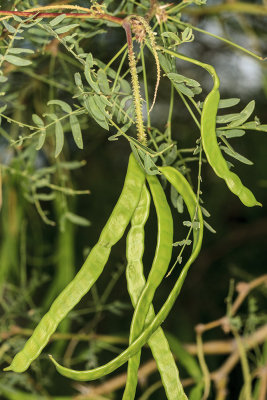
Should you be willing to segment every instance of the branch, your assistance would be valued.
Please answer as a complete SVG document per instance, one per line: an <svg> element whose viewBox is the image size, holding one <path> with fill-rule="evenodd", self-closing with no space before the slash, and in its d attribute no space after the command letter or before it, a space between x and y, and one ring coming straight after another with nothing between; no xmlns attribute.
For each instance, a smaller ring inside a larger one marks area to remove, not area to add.
<svg viewBox="0 0 267 400"><path fill-rule="evenodd" d="M207 342L203 344L203 349L206 354L220 354L231 353L222 367L212 373L211 374L211 379L219 386L225 377L227 377L239 360L239 354L236 342L234 339L229 341L221 341ZM79 400L94 399L96 395L104 395L109 394L125 386L127 375L126 373L122 373L98 385L87 385L75 384L75 388L83 392L83 394L77 396L72 400ZM249 336L241 339L246 349L251 349L265 341L267 336L267 323ZM139 379L146 379L157 370L157 366L155 360L150 360L141 366L138 373ZM183 347L190 353L195 355L197 352L197 346L194 344L187 344ZM181 379L183 387L191 385L195 383L193 378Z"/></svg>
<svg viewBox="0 0 267 400"><path fill-rule="evenodd" d="M263 275L248 283L246 282L240 282L236 285L236 289L238 293L238 295L234 303L231 308L231 315L234 315L240 307L243 302L250 292L251 291L257 287L263 284L267 284L267 274Z"/></svg>
<svg viewBox="0 0 267 400"><path fill-rule="evenodd" d="M206 324L198 324L195 328L196 332L201 334L206 331L217 327L221 326L225 332L229 332L231 323L229 320L229 317L233 317L251 291L257 287L263 284L267 285L267 274L266 274L259 277L248 283L246 282L240 282L236 285L236 289L238 293L238 295L233 304L230 311L230 315L226 315L220 319L210 322Z"/></svg>
<svg viewBox="0 0 267 400"><path fill-rule="evenodd" d="M117 24L122 26L123 19L105 13L95 12L88 9L88 13L78 13L74 12L70 13L64 13L66 18L92 19L109 21ZM58 16L63 13L47 12L42 12L37 10L45 9L46 7L40 7L33 11L14 11L0 10L0 16L11 16L15 15L24 17L53 18ZM77 7L71 6L61 6L51 6L46 8L50 8L48 9L57 8L66 8L77 9Z"/></svg>
<svg viewBox="0 0 267 400"><path fill-rule="evenodd" d="M236 289L238 294L233 304L224 317L206 324L198 324L195 328L197 334L198 356L201 369L203 374L204 382L204 391L203 400L207 400L210 392L211 382L212 378L214 380L218 395L223 400L225 396L227 377L240 359L244 380L244 386L249 399L251 396L252 389L251 382L251 378L246 353L248 349L255 347L255 336L250 335L249 339L253 338L252 342L248 341L248 338L239 336L237 329L231 324L231 319L236 313L250 292L257 287L267 283L267 274L266 274L255 279L249 283L241 282L236 285ZM204 346L202 340L202 334L206 331L220 326L225 333L232 331L235 341L236 347L232 353L221 367L215 372L211 374L208 369L204 354ZM261 340L265 341L267 336L267 325L265 325L253 333L260 336L256 337L256 341ZM230 300L231 302L231 297L229 294Z"/></svg>
<svg viewBox="0 0 267 400"><path fill-rule="evenodd" d="M128 338L122 337L105 335L101 335L93 333L89 334L79 333L80 334L64 333L56 332L50 337L50 342L57 340L72 340L74 339L78 341L83 341L98 340L109 343L114 344L128 344ZM5 340L13 336L18 335L24 336L28 337L32 335L33 331L32 329L25 329L18 326L14 325L6 332L0 332L0 339Z"/></svg>
<svg viewBox="0 0 267 400"><path fill-rule="evenodd" d="M255 15L259 15L266 16L267 14L267 5L263 5L251 4L243 2L238 2L234 3L228 3L211 6L186 8L183 11L183 13L195 16L202 16L208 15L219 14L225 12L238 13Z"/></svg>

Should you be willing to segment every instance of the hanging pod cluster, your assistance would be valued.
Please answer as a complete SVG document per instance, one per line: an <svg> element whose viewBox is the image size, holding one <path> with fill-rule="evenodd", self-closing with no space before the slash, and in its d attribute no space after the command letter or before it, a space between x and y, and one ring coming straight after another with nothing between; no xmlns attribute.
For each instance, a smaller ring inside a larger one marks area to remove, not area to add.
<svg viewBox="0 0 267 400"><path fill-rule="evenodd" d="M83 381L96 379L108 374L122 365L129 360L128 377L124 399L134 398L141 348L147 341L151 348L163 380L168 399L186 399L179 378L178 371L167 341L160 326L169 313L179 293L189 267L195 259L201 247L203 232L203 219L194 194L191 187L182 174L172 167L161 167L160 171L182 196L186 204L192 220L199 220L199 229L194 231L194 244L192 254L185 266L168 298L157 315L155 315L152 304L155 291L166 274L172 254L173 232L173 224L171 212L162 187L157 177L146 175L131 153L129 160L128 168L122 192L107 222L102 231L98 241L91 251L82 267L75 277L55 300L49 310L41 320L22 350L14 358L10 366L5 371L24 372L38 356L46 345L59 324L69 312L91 288L101 274L108 259L111 248L121 239L130 221L132 226L127 237L127 249L126 253L128 262L126 272L129 293L135 310L131 326L129 347L117 357L103 366L87 371L77 371L66 368L60 365L51 357L58 371L63 375L73 379ZM150 196L146 184L147 180L156 210L158 221L158 235L155 256L147 281L146 282L143 273L142 257L144 250L144 226L149 214L150 202Z"/></svg>
<svg viewBox="0 0 267 400"><path fill-rule="evenodd" d="M179 294L188 271L201 249L203 234L203 219L198 199L185 177L176 169L170 166L159 167L158 170L175 189L183 199L191 219L193 230L193 243L191 255L183 267L176 282L159 312L155 314L152 304L155 293L167 272L172 255L173 235L173 218L164 191L156 175L147 175L131 153L122 192L108 220L101 233L98 241L91 251L77 275L57 297L34 331L22 350L14 358L10 366L4 369L8 371L24 372L39 355L60 323L90 289L100 276L108 260L112 248L123 236L127 227L131 222L131 227L128 233L126 254L127 260L126 274L128 290L132 303L135 309L131 325L128 348L108 363L95 369L79 371L63 367L50 356L59 373L69 378L80 381L88 381L103 377L128 362L127 380L123 400L134 400L142 346L148 342L157 364L168 400L183 400L187 398L183 390L179 377L179 373L168 343L161 326L171 310ZM168 50L163 51L201 66L210 72L214 80L214 87L205 100L201 120L201 132L202 142L207 158L217 175L224 179L232 192L236 194L246 206L251 206L259 204L251 192L243 186L239 178L229 170L218 146L215 129L219 97L219 81L213 67ZM150 192L156 210L158 227L157 242L154 259L147 280L144 276L142 258L144 252L145 226L150 211ZM129 59L131 70L136 113L136 122L139 141L144 144L146 139L142 120L141 99L129 23L126 19L124 26L127 35Z"/></svg>
<svg viewBox="0 0 267 400"><path fill-rule="evenodd" d="M146 175L131 153L129 160L128 168L122 192L107 222L102 231L98 241L91 251L82 267L75 277L56 299L49 310L41 320L22 350L14 358L10 366L5 371L24 372L38 356L46 345L59 324L69 312L91 288L101 274L108 259L112 246L118 242L125 232L127 226L131 221L131 228L127 237L127 248L126 252L128 264L126 270L128 289L135 311L132 322L129 347L117 357L103 366L87 371L77 371L66 368L60 365L51 357L58 371L63 375L73 379L83 381L97 379L112 372L129 360L128 377L124 399L134 398L141 347L148 342L157 363L164 384L168 399L186 399L179 378L178 371L166 338L160 326L169 313L179 293L189 267L195 259L201 247L203 232L203 219L194 194L191 187L182 174L172 167L162 167L160 170L182 196L186 204L192 220L196 220L196 214L199 222L199 229L194 231L194 244L192 254L185 266L168 298L157 315L155 315L152 304L155 291L166 274L172 254L173 232L173 224L171 212L162 187L157 177ZM149 214L150 202L150 195L146 185L147 180L156 210L158 221L158 236L155 257L146 283L143 273L142 257L144 250L144 226Z"/></svg>

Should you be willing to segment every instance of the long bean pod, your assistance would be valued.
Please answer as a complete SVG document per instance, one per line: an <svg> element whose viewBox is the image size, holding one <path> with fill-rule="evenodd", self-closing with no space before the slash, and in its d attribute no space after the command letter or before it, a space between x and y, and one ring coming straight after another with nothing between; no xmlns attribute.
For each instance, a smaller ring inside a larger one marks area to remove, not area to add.
<svg viewBox="0 0 267 400"><path fill-rule="evenodd" d="M201 248L203 235L203 219L201 211L198 206L196 197L191 187L182 174L172 167L162 167L160 170L180 194L182 196L187 207L192 220L194 220L196 210L199 223L199 229L194 231L194 243L192 253L182 270L172 290L163 306L150 324L130 346L114 359L102 366L91 370L80 371L71 369L64 367L55 361L52 356L50 357L59 373L74 380L83 381L87 381L97 379L114 371L126 362L131 357L140 350L143 345L147 342L150 337L165 320L172 308L180 292L188 271L191 265L195 260Z"/></svg>
<svg viewBox="0 0 267 400"><path fill-rule="evenodd" d="M140 335L143 330L147 314L152 302L156 290L166 273L171 259L173 238L173 221L171 212L163 189L157 177L148 175L147 180L149 184L156 210L158 223L158 230L157 243L155 255L147 281L139 299L135 310L131 325L129 342L130 344ZM138 368L140 363L141 351L139 351L136 355L129 360L128 366L126 386L124 391L123 400L129 400L134 398L138 379Z"/></svg>
<svg viewBox="0 0 267 400"><path fill-rule="evenodd" d="M237 195L243 204L249 207L261 205L256 199L252 192L246 187L243 184L239 177L233 172L229 170L227 163L223 156L217 141L216 130L216 119L220 97L219 87L220 83L219 78L214 67L210 65L191 58L167 49L160 48L166 53L199 66L208 71L213 80L213 87L211 91L207 96L204 102L201 117L201 135L203 147L208 161L214 171L220 178L224 179L229 189L236 195ZM163 63L161 63L166 73L167 71Z"/></svg>
<svg viewBox="0 0 267 400"><path fill-rule="evenodd" d="M135 308L146 284L146 282L143 271L143 265L142 258L144 251L144 235L145 237L144 226L149 215L150 201L150 195L145 185L144 185L140 200L131 220L131 228L127 236L127 245L126 254L128 263L127 264L126 273L128 290L133 305ZM148 342L160 373L163 384L168 400L184 400L187 398L183 390L179 377L179 372L167 340L161 327L160 326L150 338ZM153 306L150 306L145 323L148 326L155 316Z"/></svg>
<svg viewBox="0 0 267 400"><path fill-rule="evenodd" d="M252 192L248 188L244 186L237 174L229 170L226 160L224 158L217 142L216 129L216 118L220 97L219 88L219 79L215 74L214 86L211 92L209 93L204 102L201 119L201 134L203 146L208 162L213 168L216 174L223 179L224 179L228 187L234 194L238 196L241 201L245 206L250 207L258 205L261 206L261 203L258 202Z"/></svg>
<svg viewBox="0 0 267 400"><path fill-rule="evenodd" d="M5 371L12 370L16 372L22 372L26 370L34 359L37 357L48 342L50 337L56 329L58 325L88 291L96 281L102 272L104 267L107 262L112 246L120 240L126 228L139 201L145 178L144 173L135 160L133 155L131 154L124 185L120 196L105 226L102 231L98 241L89 254L82 267L75 277L54 301L50 309L44 316L23 348L14 358L10 366L4 369Z"/></svg>

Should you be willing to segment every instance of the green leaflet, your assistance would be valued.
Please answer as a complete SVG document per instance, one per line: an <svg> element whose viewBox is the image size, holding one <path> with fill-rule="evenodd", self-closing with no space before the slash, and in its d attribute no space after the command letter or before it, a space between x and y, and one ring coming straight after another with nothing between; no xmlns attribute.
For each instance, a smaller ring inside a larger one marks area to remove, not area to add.
<svg viewBox="0 0 267 400"><path fill-rule="evenodd" d="M32 117L33 122L38 126L40 127L44 127L44 122L37 114L33 114Z"/></svg>
<svg viewBox="0 0 267 400"><path fill-rule="evenodd" d="M76 27L80 25L78 24L69 24L71 25L64 26L60 28L55 29L55 31L59 36L59 34L63 34Z"/></svg>
<svg viewBox="0 0 267 400"><path fill-rule="evenodd" d="M83 140L80 125L78 119L75 115L71 114L69 118L74 141L79 149L83 149Z"/></svg>
<svg viewBox="0 0 267 400"><path fill-rule="evenodd" d="M182 83L182 82L189 86L195 87L200 86L199 82L196 81L196 80L189 78L177 73L168 73L167 75L173 82L178 83Z"/></svg>
<svg viewBox="0 0 267 400"><path fill-rule="evenodd" d="M105 115L104 114L100 109L96 103L95 97L96 95L92 96L90 96L84 99L85 105L90 114L97 123L102 127L107 130L109 130L109 126Z"/></svg>
<svg viewBox="0 0 267 400"><path fill-rule="evenodd" d="M64 134L62 126L60 122L58 121L56 121L55 126L55 137L56 143L55 154L55 158L57 158L61 152L64 144Z"/></svg>
<svg viewBox="0 0 267 400"><path fill-rule="evenodd" d="M91 69L95 63L95 61L93 61L93 57L92 57L91 53L89 53L86 58L85 65L84 74L86 79L88 83L91 87L97 94L101 94L101 91L98 84L94 79L93 81Z"/></svg>
<svg viewBox="0 0 267 400"><path fill-rule="evenodd" d="M216 234L216 230L209 224L204 220L204 225L211 233Z"/></svg>
<svg viewBox="0 0 267 400"><path fill-rule="evenodd" d="M240 102L240 99L238 98L231 98L227 99L220 99L218 107L219 109L224 108L232 107L236 105Z"/></svg>
<svg viewBox="0 0 267 400"><path fill-rule="evenodd" d="M110 118L110 114L108 113L106 109L107 105L110 107L113 105L107 100L105 96L101 95L94 95L94 101L97 107L100 111L101 112L101 116L105 118L105 119L109 119Z"/></svg>
<svg viewBox="0 0 267 400"><path fill-rule="evenodd" d="M246 133L245 130L237 129L232 129L228 130L224 130L226 131L220 130L216 130L216 133L218 137L223 136L227 138L241 137L242 136Z"/></svg>
<svg viewBox="0 0 267 400"><path fill-rule="evenodd" d="M230 128L234 128L240 126L250 117L254 110L255 106L255 101L253 100L239 113L228 114L220 116L217 116L216 121L216 122L221 124L228 123L228 127ZM236 100L234 99L229 99L232 100Z"/></svg>
<svg viewBox="0 0 267 400"><path fill-rule="evenodd" d="M103 69L100 68L97 73L97 81L101 91L104 93L102 94L109 95L111 92L111 88L110 90L109 84L106 73L105 73Z"/></svg>
<svg viewBox="0 0 267 400"><path fill-rule="evenodd" d="M45 142L46 137L46 133L45 132L41 132L43 133L40 133L37 145L36 146L36 150L41 150L41 149L43 146Z"/></svg>
<svg viewBox="0 0 267 400"><path fill-rule="evenodd" d="M253 165L253 162L248 159L247 158L232 150L225 146L220 146L221 149L227 154L243 163L249 165Z"/></svg>
<svg viewBox="0 0 267 400"><path fill-rule="evenodd" d="M79 121L76 115L74 114L72 109L70 105L64 101L55 99L50 101L46 104L51 105L58 105L65 113L69 114L69 119L73 138L76 144L79 149L83 149L83 140L80 126Z"/></svg>
<svg viewBox="0 0 267 400"><path fill-rule="evenodd" d="M54 27L55 26L62 22L65 19L66 15L64 14L62 14L54 18L49 22L50 26Z"/></svg>
<svg viewBox="0 0 267 400"><path fill-rule="evenodd" d="M74 224L77 225L86 227L91 225L91 224L89 220L85 218L68 211L64 216L67 219Z"/></svg>
<svg viewBox="0 0 267 400"><path fill-rule="evenodd" d="M16 33L16 29L10 24L5 20L2 20L4 21L0 21L2 22L4 26L8 31L9 32L13 34L14 34Z"/></svg>
<svg viewBox="0 0 267 400"><path fill-rule="evenodd" d="M241 125L250 117L254 110L255 106L255 102L253 99L240 113L239 119L236 120L229 124L229 127L233 128Z"/></svg>
<svg viewBox="0 0 267 400"><path fill-rule="evenodd" d="M72 109L69 104L64 101L55 99L48 101L47 105L49 106L50 105L56 105L60 106L63 111L67 113L71 113L72 111Z"/></svg>
<svg viewBox="0 0 267 400"><path fill-rule="evenodd" d="M4 57L5 61L6 61L14 65L19 66L26 66L31 64L33 63L29 60L18 57L14 55L7 55Z"/></svg>
<svg viewBox="0 0 267 400"><path fill-rule="evenodd" d="M216 117L216 123L219 124L225 124L234 121L238 120L240 118L240 114L238 113L234 113L232 114L228 114ZM237 127L239 125L238 123Z"/></svg>
<svg viewBox="0 0 267 400"><path fill-rule="evenodd" d="M200 84L195 80L176 73L167 73L168 78L171 80L175 88L182 93L187 96L192 97L196 94L199 94L201 91Z"/></svg>
<svg viewBox="0 0 267 400"><path fill-rule="evenodd" d="M23 53L32 54L35 52L33 50L24 48L12 48L7 52L10 54L19 54Z"/></svg>

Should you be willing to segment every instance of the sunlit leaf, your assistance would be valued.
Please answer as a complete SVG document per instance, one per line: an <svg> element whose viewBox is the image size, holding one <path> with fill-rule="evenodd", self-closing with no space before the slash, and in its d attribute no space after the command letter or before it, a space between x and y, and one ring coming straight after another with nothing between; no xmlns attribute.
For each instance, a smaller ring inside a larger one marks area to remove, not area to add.
<svg viewBox="0 0 267 400"><path fill-rule="evenodd" d="M33 54L34 52L33 50L25 48L11 48L8 53L11 54L19 54L24 53Z"/></svg>
<svg viewBox="0 0 267 400"><path fill-rule="evenodd" d="M32 62L29 60L25 59L12 55L6 55L5 58L6 61L14 65L19 66L26 66L31 64Z"/></svg>
<svg viewBox="0 0 267 400"><path fill-rule="evenodd" d="M227 108L237 105L240 101L240 99L238 98L231 98L227 99L222 99L219 101L219 105L218 108Z"/></svg>

